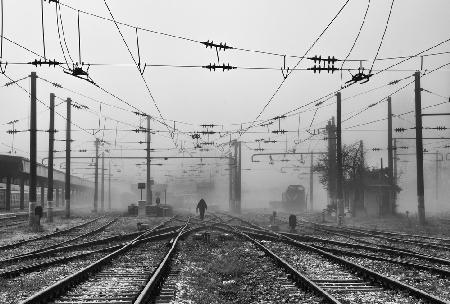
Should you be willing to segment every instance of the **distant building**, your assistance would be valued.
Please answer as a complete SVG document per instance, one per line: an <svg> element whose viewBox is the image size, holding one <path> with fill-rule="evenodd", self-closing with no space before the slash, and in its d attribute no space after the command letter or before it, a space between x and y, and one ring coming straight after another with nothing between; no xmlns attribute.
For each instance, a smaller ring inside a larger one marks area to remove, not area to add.
<svg viewBox="0 0 450 304"><path fill-rule="evenodd" d="M390 185L386 167L385 169L373 169L365 171L362 177L362 180L358 180L357 184L353 183L344 186L345 190L345 203L350 213L354 216L364 216L379 217L381 216L395 214L396 210L396 206L395 199L397 195L401 190L397 185Z"/></svg>

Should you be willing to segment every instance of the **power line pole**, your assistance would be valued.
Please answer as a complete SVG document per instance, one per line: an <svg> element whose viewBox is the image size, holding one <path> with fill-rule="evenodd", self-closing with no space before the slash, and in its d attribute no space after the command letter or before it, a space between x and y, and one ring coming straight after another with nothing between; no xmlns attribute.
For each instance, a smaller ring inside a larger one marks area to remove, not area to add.
<svg viewBox="0 0 450 304"><path fill-rule="evenodd" d="M30 78L31 82L31 86L30 103L31 107L30 114L30 169L29 192L29 225L32 226L34 225L34 210L36 206L37 196L36 190L37 176L37 135L37 123L36 100L37 102L36 93L36 82L37 76L36 72L31 72Z"/></svg>
<svg viewBox="0 0 450 304"><path fill-rule="evenodd" d="M97 213L98 211L98 163L99 153L98 153L100 141L98 138L96 138L95 143L95 166L94 189L94 212Z"/></svg>
<svg viewBox="0 0 450 304"><path fill-rule="evenodd" d="M394 186L393 181L393 156L392 137L393 139L392 132L392 110L391 97L389 96L387 100L388 106L388 174L389 184L391 187L391 189L389 193L389 213L393 214L395 209L394 193L393 186Z"/></svg>
<svg viewBox="0 0 450 304"><path fill-rule="evenodd" d="M311 152L310 159L310 185L309 189L310 195L310 210L313 211L314 209L314 190L313 186L314 182L313 181L313 152Z"/></svg>
<svg viewBox="0 0 450 304"><path fill-rule="evenodd" d="M53 168L54 164L53 160L54 152L54 135L55 131L54 120L55 95L55 94L51 92L50 97L50 108L49 106L50 114L50 123L48 133L49 131L49 145L48 158L49 156L48 165L48 178L47 201L47 222L53 222L53 190L54 186L53 175Z"/></svg>
<svg viewBox="0 0 450 304"><path fill-rule="evenodd" d="M241 212L241 182L242 174L241 165L242 161L241 152L241 142L236 142L236 170L236 196L235 194L236 202L235 201L236 210L235 210L239 215Z"/></svg>
<svg viewBox="0 0 450 304"><path fill-rule="evenodd" d="M340 222L339 217L344 217L343 190L343 167L342 150L341 117L341 93L339 92L336 94L337 98L337 120L336 135L337 145L336 149L337 149L336 155L337 159L337 217L339 224Z"/></svg>
<svg viewBox="0 0 450 304"><path fill-rule="evenodd" d="M109 160L108 180L108 210L111 210L111 163Z"/></svg>
<svg viewBox="0 0 450 304"><path fill-rule="evenodd" d="M336 199L336 186L337 182L336 169L336 131L335 120L333 116L332 118L328 123L327 127L328 137L328 177L328 193L330 202L333 207L334 204L337 208Z"/></svg>
<svg viewBox="0 0 450 304"><path fill-rule="evenodd" d="M147 115L147 150L146 148L147 156L146 161L147 171L146 182L147 186L146 193L146 200L147 205L151 205L152 203L151 179L150 163L151 161L150 156L151 140L151 136L150 123L151 117Z"/></svg>
<svg viewBox="0 0 450 304"><path fill-rule="evenodd" d="M422 127L422 119L421 96L420 72L415 72L415 105L416 139L416 147L417 185L418 207L418 211L419 221L421 225L425 224L425 210L424 187L423 164L423 150Z"/></svg>
<svg viewBox="0 0 450 304"><path fill-rule="evenodd" d="M234 173L234 164L235 160L232 157L232 153L230 152L228 168L229 170L229 211L234 212L234 190L233 192L234 184L234 177L233 179Z"/></svg>
<svg viewBox="0 0 450 304"><path fill-rule="evenodd" d="M104 197L105 191L104 186L105 180L105 176L104 171L105 173L104 162L104 152L102 152L102 166L101 171L102 169L101 176L101 212L104 212Z"/></svg>
<svg viewBox="0 0 450 304"><path fill-rule="evenodd" d="M70 216L70 197L71 195L70 174L71 162L70 164L71 158L70 160L71 153L70 148L71 150L71 99L67 97L67 109L66 132L66 161L65 184L65 203L66 217L69 218Z"/></svg>
<svg viewBox="0 0 450 304"><path fill-rule="evenodd" d="M398 158L397 153L397 139L394 139L393 142L393 149L394 154L393 161L393 182L396 187L397 187L398 182L397 175L398 177L397 168L397 162ZM397 193L398 192L394 191L394 200L395 204L397 200Z"/></svg>
<svg viewBox="0 0 450 304"><path fill-rule="evenodd" d="M437 203L438 201L439 181L439 168L438 164L439 160L439 153L440 152L436 151L435 158L435 198Z"/></svg>

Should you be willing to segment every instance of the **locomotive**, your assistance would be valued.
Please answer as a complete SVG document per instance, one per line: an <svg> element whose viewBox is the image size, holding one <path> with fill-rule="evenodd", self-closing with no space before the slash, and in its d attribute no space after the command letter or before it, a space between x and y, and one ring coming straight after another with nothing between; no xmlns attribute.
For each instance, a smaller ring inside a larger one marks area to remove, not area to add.
<svg viewBox="0 0 450 304"><path fill-rule="evenodd" d="M305 189L302 185L289 185L286 191L282 193L282 201L274 201L270 202L270 206L274 209L287 212L305 212L307 206L306 202Z"/></svg>

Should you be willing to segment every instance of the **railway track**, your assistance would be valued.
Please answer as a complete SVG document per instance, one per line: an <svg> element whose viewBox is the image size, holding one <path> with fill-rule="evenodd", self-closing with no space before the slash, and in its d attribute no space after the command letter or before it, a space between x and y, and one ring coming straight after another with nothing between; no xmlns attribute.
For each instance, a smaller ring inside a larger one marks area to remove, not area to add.
<svg viewBox="0 0 450 304"><path fill-rule="evenodd" d="M144 288L148 279L157 268L166 242L156 242L167 237L167 235L159 235L149 236L155 229L152 230L141 235L112 253L82 269L76 273L57 282L51 286L32 296L20 303L24 303L89 303L129 303L138 296L140 291ZM176 243L181 232L180 232L173 243L172 248Z"/></svg>
<svg viewBox="0 0 450 304"><path fill-rule="evenodd" d="M12 258L8 260L5 260L0 271L0 278L11 278L24 273L28 273L33 271L60 264L76 259L83 258L96 253L113 251L118 249L126 244L126 242L143 235L150 236L157 234L170 236L176 230L181 226L162 227L167 223L163 222L152 229L148 231L130 233L123 235L115 236L79 243L72 244L47 250Z"/></svg>
<svg viewBox="0 0 450 304"><path fill-rule="evenodd" d="M331 237L322 238L322 242L324 240L332 242L336 241L336 238L340 238L341 243L349 243L353 245L363 244L368 247L374 247L387 252L394 252L400 255L406 255L426 259L430 261L440 263L446 265L450 265L449 254L450 250L444 249L440 249L438 250L424 246L420 248L414 247L408 249L408 245L400 246L398 244L379 241L375 238L373 239L352 237L351 235L345 233L345 231L340 232L332 229L328 230L316 225L316 226L310 228L331 236ZM314 240L314 237L310 238Z"/></svg>
<svg viewBox="0 0 450 304"><path fill-rule="evenodd" d="M226 219L216 216L212 216L203 222L193 219L186 221L180 219L169 221L167 227L163 228L164 223L135 237L133 241L113 247L100 249L111 253L70 276L66 277L20 303L37 303L132 303L136 304L151 303L167 303L173 300L177 287L176 283L181 271L177 250L180 242L195 232L214 230L234 235L245 242L250 243L287 274L276 277L292 296L306 292L314 295L308 303L395 303L450 303L433 295L360 265L364 261L352 260L336 247L333 255L331 247L326 248L322 245L298 241L287 235L272 232L236 217ZM368 253L359 252L360 256L352 257L368 259ZM161 240L173 237L167 248L167 242ZM94 253L86 251L86 255ZM384 259L379 263L387 263Z"/></svg>
<svg viewBox="0 0 450 304"><path fill-rule="evenodd" d="M55 231L51 233L46 234L22 240L7 244L0 245L0 252L5 250L14 249L29 243L41 241L42 240L51 238L59 235L69 233L73 231L73 230L77 230L82 228L100 219L101 218L95 218L90 220L89 220L77 225L64 229Z"/></svg>
<svg viewBox="0 0 450 304"><path fill-rule="evenodd" d="M304 222L317 227L317 226L329 231L341 232L345 232L349 234L357 235L357 236L374 238L386 241L390 243L401 243L408 244L425 248L431 248L439 250L450 251L450 239L438 238L433 238L434 242L430 242L421 240L417 240L418 236L414 235L400 234L383 232L376 230L370 230L360 229L345 227L336 227L329 225L322 224L305 221Z"/></svg>
<svg viewBox="0 0 450 304"><path fill-rule="evenodd" d="M380 299L384 298L386 302L393 297L395 292L402 292L404 296L397 299L401 303L410 303L407 295L413 295L417 301L422 300L432 303L449 303L442 299L392 278L353 262L343 256L338 256L326 251L295 240L285 235L272 232L252 224L248 223L256 228L260 228L260 233L273 237L278 237L278 242L273 241L269 241L273 250L277 252L288 261L295 263L300 269L306 260L309 267L303 271L309 271L313 270L310 274L314 281L334 295L338 298L342 299L341 293L347 297L353 297L357 299L359 293L364 291L373 292L373 295ZM280 240L284 245L283 250L280 250ZM321 277L323 271L328 271L327 275ZM320 273L314 272L314 269L321 269ZM294 254L300 252L296 259ZM352 294L347 294L351 291L355 292ZM294 250L288 248L295 248L295 252Z"/></svg>
<svg viewBox="0 0 450 304"><path fill-rule="evenodd" d="M14 246L12 249L3 251L3 259L0 260L0 265L17 261L52 249L57 248L69 243L73 243L79 240L100 232L102 231L115 222L117 219L109 220L105 218L98 218L81 225L75 227L75 228L66 230L62 233L57 233L49 234L27 242L19 244L19 246ZM88 230L85 233L84 230Z"/></svg>

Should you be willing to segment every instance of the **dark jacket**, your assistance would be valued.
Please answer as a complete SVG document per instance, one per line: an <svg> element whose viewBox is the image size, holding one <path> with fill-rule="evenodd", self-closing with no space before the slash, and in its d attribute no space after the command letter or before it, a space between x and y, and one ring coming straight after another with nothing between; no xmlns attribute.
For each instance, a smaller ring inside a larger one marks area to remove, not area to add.
<svg viewBox="0 0 450 304"><path fill-rule="evenodd" d="M203 200L205 199L201 199L198 203L196 209L197 210L205 210L207 209L207 205L205 201Z"/></svg>

